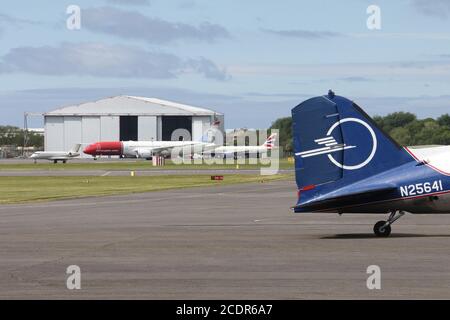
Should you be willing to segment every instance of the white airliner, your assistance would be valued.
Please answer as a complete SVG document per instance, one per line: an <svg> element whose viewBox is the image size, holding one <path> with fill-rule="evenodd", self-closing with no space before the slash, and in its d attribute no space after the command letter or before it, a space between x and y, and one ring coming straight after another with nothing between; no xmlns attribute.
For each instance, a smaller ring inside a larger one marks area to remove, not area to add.
<svg viewBox="0 0 450 320"><path fill-rule="evenodd" d="M64 164L68 160L72 158L76 157L80 155L79 150L81 146L81 144L75 144L73 148L71 150L67 151L40 151L33 153L30 157L30 158L35 160L35 164L38 159L53 161L55 163L59 162L57 161L62 161Z"/></svg>
<svg viewBox="0 0 450 320"><path fill-rule="evenodd" d="M246 153L251 154L249 153L256 154L265 153L269 150L275 149L275 143L277 134L273 132L262 145L258 146L222 146L215 148L209 152L212 154L225 156L230 155Z"/></svg>
<svg viewBox="0 0 450 320"><path fill-rule="evenodd" d="M144 158L148 159L156 155L168 156L174 148L192 147L207 148L212 148L215 144L196 141L101 141L89 145L82 151L85 153L95 157L103 155L111 156L116 155L123 157L127 157Z"/></svg>
<svg viewBox="0 0 450 320"><path fill-rule="evenodd" d="M276 136L276 134L272 134L261 146L217 146L216 144L208 142L192 141L101 141L89 145L82 151L85 153L95 157L100 156L112 156L117 155L123 157L144 158L149 159L156 155L168 156L173 148L193 147L204 150L211 154L224 155L224 156L239 153L264 153L273 148Z"/></svg>

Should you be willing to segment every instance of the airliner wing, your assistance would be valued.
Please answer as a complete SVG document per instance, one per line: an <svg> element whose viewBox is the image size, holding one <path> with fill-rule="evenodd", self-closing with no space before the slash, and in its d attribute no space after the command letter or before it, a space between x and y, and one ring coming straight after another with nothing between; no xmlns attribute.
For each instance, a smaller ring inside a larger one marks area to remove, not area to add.
<svg viewBox="0 0 450 320"><path fill-rule="evenodd" d="M179 148L180 150L184 148L199 144L198 142L193 142L191 143L187 143L181 146L167 146L161 147L141 148L135 148L134 153L139 157L149 157L152 155L159 154L163 152L171 152L175 148Z"/></svg>
<svg viewBox="0 0 450 320"><path fill-rule="evenodd" d="M148 151L154 154L157 153L159 153L165 151L169 151L173 148L171 147L157 147L153 148L149 148Z"/></svg>
<svg viewBox="0 0 450 320"><path fill-rule="evenodd" d="M181 146L170 146L162 147L150 148L149 150L154 153L159 153L165 151L170 151L175 148L183 149L183 148L192 146L198 144L197 142L193 142L191 143L187 143Z"/></svg>

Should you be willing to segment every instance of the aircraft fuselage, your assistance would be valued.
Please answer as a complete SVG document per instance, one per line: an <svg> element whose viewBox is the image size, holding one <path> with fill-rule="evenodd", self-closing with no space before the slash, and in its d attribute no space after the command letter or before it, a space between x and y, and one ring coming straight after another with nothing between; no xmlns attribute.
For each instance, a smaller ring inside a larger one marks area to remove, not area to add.
<svg viewBox="0 0 450 320"><path fill-rule="evenodd" d="M327 212L350 213L385 213L397 210L418 214L431 213L450 213L450 165L450 147L443 146L432 148L425 148L412 151L405 148L411 156L411 162L350 184L339 181L324 184L316 187L315 196L308 199L308 191L300 192L300 202L302 207L294 208L294 212ZM377 190L380 183L390 186L390 189L378 194L374 193L360 194L353 196L357 190ZM325 202L334 198L340 200ZM302 202L302 196L307 198Z"/></svg>

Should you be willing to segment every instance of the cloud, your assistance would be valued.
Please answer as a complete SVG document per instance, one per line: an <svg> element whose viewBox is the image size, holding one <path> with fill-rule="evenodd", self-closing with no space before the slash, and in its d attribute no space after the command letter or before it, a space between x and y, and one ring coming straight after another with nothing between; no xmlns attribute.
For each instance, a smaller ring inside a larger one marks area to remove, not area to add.
<svg viewBox="0 0 450 320"><path fill-rule="evenodd" d="M108 3L122 5L137 5L146 6L150 5L150 1L148 0L107 0Z"/></svg>
<svg viewBox="0 0 450 320"><path fill-rule="evenodd" d="M191 0L187 0L182 2L177 6L181 9L192 9L196 7L197 5L197 3L195 1Z"/></svg>
<svg viewBox="0 0 450 320"><path fill-rule="evenodd" d="M188 59L185 65L193 69L192 70L202 74L207 78L219 80L227 80L231 77L227 75L226 71L217 67L213 62L205 58L201 57L196 59Z"/></svg>
<svg viewBox="0 0 450 320"><path fill-rule="evenodd" d="M44 75L70 75L104 77L135 78L149 78L160 79L175 78L181 74L190 73L201 74L207 78L219 80L224 80L228 78L226 71L219 68L212 62L204 58L192 59L182 59L172 54L149 51L136 47L120 45L110 45L99 43L64 43L57 47L48 46L36 47L20 47L12 49L0 59L0 73L21 72Z"/></svg>
<svg viewBox="0 0 450 320"><path fill-rule="evenodd" d="M5 25L12 25L16 26L29 25L37 25L42 23L36 21L27 19L23 19L15 17L0 13L0 24Z"/></svg>
<svg viewBox="0 0 450 320"><path fill-rule="evenodd" d="M228 71L235 76L268 76L272 77L277 76L307 77L335 77L336 79L355 78L366 78L371 79L379 77L428 77L428 79L439 77L449 77L450 73L450 61L443 59L438 60L420 61L388 62L378 63L339 63L317 64L254 64L228 65Z"/></svg>
<svg viewBox="0 0 450 320"><path fill-rule="evenodd" d="M13 27L20 28L26 25L40 25L43 23L31 20L18 18L14 17L4 14L0 13L0 36L3 34L8 27Z"/></svg>
<svg viewBox="0 0 450 320"><path fill-rule="evenodd" d="M344 35L339 33L328 31L320 31L298 30L281 30L265 29L261 29L263 32L272 34L285 37L299 38L313 40L340 37Z"/></svg>
<svg viewBox="0 0 450 320"><path fill-rule="evenodd" d="M429 96L407 97L391 97L387 96L373 97L363 97L352 99L371 115L385 115L393 112L400 111L411 112L415 114L420 118L437 117L448 112L450 101L450 95L443 95L441 96Z"/></svg>
<svg viewBox="0 0 450 320"><path fill-rule="evenodd" d="M450 17L450 1L446 0L411 0L416 9L421 13L431 16L435 16L444 19Z"/></svg>
<svg viewBox="0 0 450 320"><path fill-rule="evenodd" d="M274 98L272 97L281 98L299 98L303 97L306 98L312 96L307 94L291 93L276 92L270 93L252 92L248 92L244 94L249 97L264 98Z"/></svg>
<svg viewBox="0 0 450 320"><path fill-rule="evenodd" d="M230 36L227 30L221 26L205 22L198 26L182 23L176 23L167 21L157 18L150 18L138 12L128 11L110 7L102 7L98 8L83 9L82 27L94 32L108 34L127 39L137 39L144 40L150 43L162 44L180 40L195 40L207 42L211 42L221 38L229 38Z"/></svg>
<svg viewBox="0 0 450 320"><path fill-rule="evenodd" d="M349 76L351 77L340 78L339 80L343 81L352 82L370 82L374 80L365 77L355 76Z"/></svg>

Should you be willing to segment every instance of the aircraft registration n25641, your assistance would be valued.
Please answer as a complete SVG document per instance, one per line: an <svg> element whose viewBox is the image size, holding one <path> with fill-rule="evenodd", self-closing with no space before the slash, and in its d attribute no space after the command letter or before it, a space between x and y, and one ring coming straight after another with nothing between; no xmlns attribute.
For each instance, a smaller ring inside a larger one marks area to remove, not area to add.
<svg viewBox="0 0 450 320"><path fill-rule="evenodd" d="M349 99L336 95L330 90L328 95L308 99L292 109L296 181L298 189L298 202L293 208L294 212L372 213L389 215L388 220L376 222L373 229L376 236L387 237L391 232L391 225L407 212L413 214L450 213L450 146L401 147L387 134L357 105Z"/></svg>

